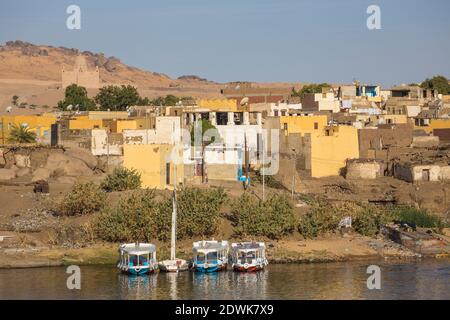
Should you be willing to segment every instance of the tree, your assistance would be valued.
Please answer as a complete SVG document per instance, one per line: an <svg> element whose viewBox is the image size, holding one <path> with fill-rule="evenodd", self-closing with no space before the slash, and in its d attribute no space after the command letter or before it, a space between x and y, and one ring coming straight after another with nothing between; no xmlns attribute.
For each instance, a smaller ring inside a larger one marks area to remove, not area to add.
<svg viewBox="0 0 450 320"><path fill-rule="evenodd" d="M157 106L172 106L176 105L179 101L186 101L193 100L193 98L191 97L183 97L179 98L173 95L168 95L165 97L159 97L150 101L150 105Z"/></svg>
<svg viewBox="0 0 450 320"><path fill-rule="evenodd" d="M25 126L21 124L19 125L12 125L9 136L8 141L8 142L13 143L31 143L35 142L36 138L36 134L33 132L29 131L29 128L25 127Z"/></svg>
<svg viewBox="0 0 450 320"><path fill-rule="evenodd" d="M105 110L120 111L124 111L127 107L139 104L143 102L148 102L141 98L136 88L130 85L115 86L111 85L100 88L99 92L94 99L96 103L100 104L100 109Z"/></svg>
<svg viewBox="0 0 450 320"><path fill-rule="evenodd" d="M58 102L58 108L62 110L66 110L69 105L72 105L74 109L78 105L77 109L82 111L95 110L96 108L95 102L87 96L87 91L84 87L76 85L77 84L73 84L65 88L65 99Z"/></svg>
<svg viewBox="0 0 450 320"><path fill-rule="evenodd" d="M19 97L16 95L15 94L12 98L12 104L15 106L17 106L18 101Z"/></svg>
<svg viewBox="0 0 450 320"><path fill-rule="evenodd" d="M430 79L428 78L423 81L421 85L422 88L426 89L430 89L437 90L438 93L445 95L450 94L450 86L449 81L446 77L438 75Z"/></svg>
<svg viewBox="0 0 450 320"><path fill-rule="evenodd" d="M321 83L319 84L311 84L303 86L299 91L296 91L293 87L292 92L292 96L298 96L303 98L305 94L310 93L321 93L323 88L330 88L331 86L327 83Z"/></svg>

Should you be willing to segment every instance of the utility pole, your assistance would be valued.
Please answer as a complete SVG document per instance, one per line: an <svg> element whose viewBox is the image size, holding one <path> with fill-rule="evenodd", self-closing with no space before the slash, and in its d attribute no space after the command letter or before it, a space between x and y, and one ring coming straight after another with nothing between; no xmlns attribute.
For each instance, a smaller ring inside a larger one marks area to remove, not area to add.
<svg viewBox="0 0 450 320"><path fill-rule="evenodd" d="M262 139L261 138L262 150L262 160L261 171L263 180L262 181L262 195L263 203L265 200L265 167L264 169L265 161L265 150L264 137L265 136L261 135Z"/></svg>
<svg viewBox="0 0 450 320"><path fill-rule="evenodd" d="M294 154L294 162L293 166L292 183L292 187L291 194L293 200L294 198L295 181L296 169L296 152L295 148L292 150Z"/></svg>

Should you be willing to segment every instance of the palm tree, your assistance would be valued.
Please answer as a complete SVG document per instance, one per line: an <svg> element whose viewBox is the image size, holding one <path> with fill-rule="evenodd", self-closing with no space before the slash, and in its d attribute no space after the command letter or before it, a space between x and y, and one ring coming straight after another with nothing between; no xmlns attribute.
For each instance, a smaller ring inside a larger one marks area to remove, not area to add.
<svg viewBox="0 0 450 320"><path fill-rule="evenodd" d="M33 132L29 131L29 129L21 124L17 126L16 125L12 125L9 136L8 141L8 142L13 143L31 143L35 142L36 138L36 134Z"/></svg>

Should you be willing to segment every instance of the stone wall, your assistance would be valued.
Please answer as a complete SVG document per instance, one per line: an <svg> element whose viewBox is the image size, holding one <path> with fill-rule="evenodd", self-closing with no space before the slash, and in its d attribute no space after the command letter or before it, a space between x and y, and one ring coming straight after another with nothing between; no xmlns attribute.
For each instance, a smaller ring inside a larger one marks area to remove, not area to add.
<svg viewBox="0 0 450 320"><path fill-rule="evenodd" d="M398 124L396 125L384 125L373 128L369 128L359 129L358 132L359 148L360 158L375 158L375 150L381 150L389 146L405 147L410 146L413 140L413 126L409 124ZM383 160L388 160L383 158L377 158Z"/></svg>
<svg viewBox="0 0 450 320"><path fill-rule="evenodd" d="M384 171L385 167L384 163L380 161L358 161L352 160L354 161L347 161L346 172L346 179L375 179L379 177L384 175Z"/></svg>
<svg viewBox="0 0 450 320"><path fill-rule="evenodd" d="M439 137L437 136L414 136L413 138L412 145L410 146L417 148L427 148L438 147L439 145Z"/></svg>

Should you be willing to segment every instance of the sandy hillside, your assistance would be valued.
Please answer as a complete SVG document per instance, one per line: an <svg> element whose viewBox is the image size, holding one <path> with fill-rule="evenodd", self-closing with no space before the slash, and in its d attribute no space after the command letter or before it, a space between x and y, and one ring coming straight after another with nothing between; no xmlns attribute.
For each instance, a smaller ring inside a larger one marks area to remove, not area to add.
<svg viewBox="0 0 450 320"><path fill-rule="evenodd" d="M87 63L90 68L99 67L101 84L131 84L137 87L142 95L150 98L168 94L173 94L179 96L208 97L220 97L220 89L221 85L196 76L184 76L177 79L172 79L166 75L143 70L123 64L118 58L105 56L101 53L81 52L76 49L70 49L62 47L58 47L35 45L20 41L11 41L0 47L0 106L2 114L5 107L11 104L11 98L14 94L20 97L20 102L26 102L30 104L54 106L60 100L63 95L61 88L61 70L63 66L69 69L73 67L77 55L82 54L86 56ZM29 113L22 109L20 113ZM96 92L90 92L93 96Z"/></svg>

